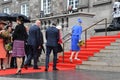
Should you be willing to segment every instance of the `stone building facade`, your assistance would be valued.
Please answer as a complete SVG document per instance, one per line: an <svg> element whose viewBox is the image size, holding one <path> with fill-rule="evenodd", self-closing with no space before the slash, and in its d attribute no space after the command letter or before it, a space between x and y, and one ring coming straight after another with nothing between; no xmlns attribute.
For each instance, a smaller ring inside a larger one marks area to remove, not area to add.
<svg viewBox="0 0 120 80"><path fill-rule="evenodd" d="M49 26L51 25L51 21L54 19L56 19L57 23L63 27L64 28L68 28L70 29L72 25L74 25L77 18L80 17L84 17L81 15L85 14L85 15L87 14L90 18L91 14L94 14L94 17L90 20L86 17L82 18L84 21L83 26L86 26L83 28L85 28L100 20L104 18L107 18L109 24L112 20L112 14L113 8L112 10L113 4L116 0L56 0L58 1L54 0L0 0L0 10L1 14L3 12L11 14L12 13L20 13L25 15L31 18L31 20L41 19L42 21L42 28L45 29ZM69 13L69 9L68 11L69 6L72 6L73 13ZM76 14L78 15L75 15Z"/></svg>
<svg viewBox="0 0 120 80"><path fill-rule="evenodd" d="M12 13L20 13L25 15L31 18L31 20L41 19L42 21L42 29L46 29L47 27L51 25L51 21L54 19L56 19L57 23L63 27L64 28L72 29L71 28L71 26L75 24L75 22L78 17L82 17L82 18L84 21L83 25L84 27L85 28L100 20L104 18L107 18L109 24L112 20L112 14L113 8L112 10L113 4L116 0L56 0L58 1L54 0L0 0L0 10L1 14L3 12L11 14ZM74 7L73 8L73 13L69 13L68 8L70 6ZM87 14L90 18L92 13L93 15L94 13L94 18L93 16L91 20L89 20L88 17L83 16ZM67 31L69 31L68 29Z"/></svg>
<svg viewBox="0 0 120 80"><path fill-rule="evenodd" d="M56 0L58 1L54 0L0 0L0 12L6 12L3 10L7 8L9 9L8 13L21 13L21 5L26 4L25 6L25 8L27 4L27 10L28 8L27 12L28 14L27 16L31 17L31 19L39 18L40 16L40 14L42 10L42 8L44 4L41 3L46 3L45 6L46 5L51 4L49 5L50 7L50 12L49 14L45 14L45 16L47 16L63 14L67 13L68 7L68 6L72 4L76 1L78 2L74 4L77 4L76 8L78 12L79 9L79 12L89 12L98 13L96 12L100 13L98 12L102 10L98 10L98 9L109 6L108 8L109 12L112 7L109 5L113 5L111 4L116 0ZM70 1L73 1L71 4ZM49 3L46 2L51 2Z"/></svg>
<svg viewBox="0 0 120 80"><path fill-rule="evenodd" d="M104 18L107 18L107 23L109 24L112 20L113 3L117 0L0 0L0 11L1 13L4 12L11 14L12 13L21 13L31 18L31 19L34 23L34 20L39 19L41 19L42 23L42 27L41 28L44 34L46 28L50 26L52 21L55 20L57 21L57 24L62 26L63 34L63 36L69 33L71 29L71 28L75 23L76 25L77 18L81 18L83 21L83 29L85 29L98 21ZM89 38L92 35L94 35L94 28L93 28L87 32ZM72 13L69 13L68 7L72 6ZM97 24L97 28L100 28L105 26L98 25ZM83 36L85 35L84 33ZM104 25L104 21L103 24Z"/></svg>

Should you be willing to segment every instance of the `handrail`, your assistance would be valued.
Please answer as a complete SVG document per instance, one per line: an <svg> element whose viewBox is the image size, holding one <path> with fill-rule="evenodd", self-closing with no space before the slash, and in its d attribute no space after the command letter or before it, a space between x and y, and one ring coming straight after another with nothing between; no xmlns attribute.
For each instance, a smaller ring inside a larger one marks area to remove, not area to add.
<svg viewBox="0 0 120 80"><path fill-rule="evenodd" d="M70 33L66 34L62 39L64 39L68 36L72 34Z"/></svg>
<svg viewBox="0 0 120 80"><path fill-rule="evenodd" d="M82 31L83 32L85 32L85 47L87 47L86 41L87 39L87 30L93 27L99 23L103 21L105 21L105 34L107 37L107 18L105 18L99 21L87 28Z"/></svg>
<svg viewBox="0 0 120 80"><path fill-rule="evenodd" d="M95 23L82 31L83 32L85 32L85 47L87 47L86 40L87 42L87 30L93 27L99 23L103 21L105 21L105 34L107 37L107 18L105 18ZM71 39L72 38L70 38L66 39L63 43L63 64L64 62L64 49L65 43ZM69 33L62 38L64 38L68 36L68 35L72 33Z"/></svg>
<svg viewBox="0 0 120 80"><path fill-rule="evenodd" d="M87 28L83 30L83 32L91 28L92 27L93 27L104 20L108 18L105 18L101 20L92 25Z"/></svg>

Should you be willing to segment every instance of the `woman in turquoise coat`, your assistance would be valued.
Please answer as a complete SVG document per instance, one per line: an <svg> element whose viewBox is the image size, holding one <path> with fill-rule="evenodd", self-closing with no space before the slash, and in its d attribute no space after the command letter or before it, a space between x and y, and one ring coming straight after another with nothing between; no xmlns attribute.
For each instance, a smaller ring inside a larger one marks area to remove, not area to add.
<svg viewBox="0 0 120 80"><path fill-rule="evenodd" d="M81 25L82 21L79 17L78 21L78 25L74 25L72 28L72 32L71 41L71 51L72 51L71 55L69 59L70 59L70 62L72 62L72 60L74 53L76 53L75 56L75 58L73 59L77 60L81 60L78 58L78 54L80 50L80 46L79 48L78 43L81 39L82 30L82 26Z"/></svg>

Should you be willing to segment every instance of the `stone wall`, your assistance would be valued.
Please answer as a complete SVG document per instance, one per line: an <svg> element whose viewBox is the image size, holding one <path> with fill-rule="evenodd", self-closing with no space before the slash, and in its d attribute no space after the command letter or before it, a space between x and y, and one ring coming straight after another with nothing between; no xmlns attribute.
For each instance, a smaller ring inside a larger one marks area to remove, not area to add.
<svg viewBox="0 0 120 80"><path fill-rule="evenodd" d="M82 12L86 12L95 13L96 15L96 20L100 20L101 18L106 17L109 19L107 20L111 20L112 8L112 2L113 2L115 1L113 0L108 0L98 1L96 4L95 0L79 0L79 9L80 13L82 8ZM42 0L10 0L13 2L9 3L5 3L4 5L2 0L0 0L1 1L0 4L0 12L4 11L2 10L3 8L8 6L9 7L11 8L11 12L20 12L20 5L23 3L28 3L30 7L29 6L29 10L30 14L29 12L31 18L34 19L39 18L40 16L41 6L40 8L41 4L40 1ZM51 11L54 15L58 15L62 13L67 10L67 0L63 1L61 0L55 1L57 0L50 0L52 1L51 4L52 2L51 7L52 11ZM111 1L111 3L108 4L107 2L106 4L104 3L103 4L100 2L103 2L104 1ZM98 4L100 3L101 3L102 4Z"/></svg>
<svg viewBox="0 0 120 80"><path fill-rule="evenodd" d="M30 0L29 3L30 8L29 12L30 10L30 15L31 19L33 19L39 17L40 13L40 7L41 9L40 4L41 6L40 1L41 0Z"/></svg>
<svg viewBox="0 0 120 80"><path fill-rule="evenodd" d="M57 0L52 0L51 4L52 2L52 11L53 15L61 14L62 12L63 10L64 12L64 2L61 0L59 0L55 1Z"/></svg>

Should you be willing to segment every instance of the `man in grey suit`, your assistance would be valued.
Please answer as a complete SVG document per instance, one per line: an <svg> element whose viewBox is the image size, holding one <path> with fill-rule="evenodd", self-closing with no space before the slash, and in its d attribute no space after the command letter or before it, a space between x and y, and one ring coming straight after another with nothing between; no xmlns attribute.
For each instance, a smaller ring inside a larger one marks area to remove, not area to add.
<svg viewBox="0 0 120 80"><path fill-rule="evenodd" d="M27 65L28 65L32 58L33 56L34 62L33 69L41 69L37 67L39 66L37 64L38 60L38 49L40 49L43 43L42 39L44 38L41 36L42 32L41 33L39 26L40 28L41 22L40 20L36 20L35 25L31 26L29 30L28 43L28 44L30 48L28 52L29 52L29 54L27 60L26 59L24 67L27 69Z"/></svg>
<svg viewBox="0 0 120 80"><path fill-rule="evenodd" d="M57 28L56 29L56 25L54 21L52 24L52 27L49 27L46 31L46 41L47 39L46 46L46 60L45 67L45 71L48 71L49 65L49 60L51 51L53 50L53 57L54 55L53 60L53 70L59 70L56 68L57 60L57 49L59 37L59 32Z"/></svg>

